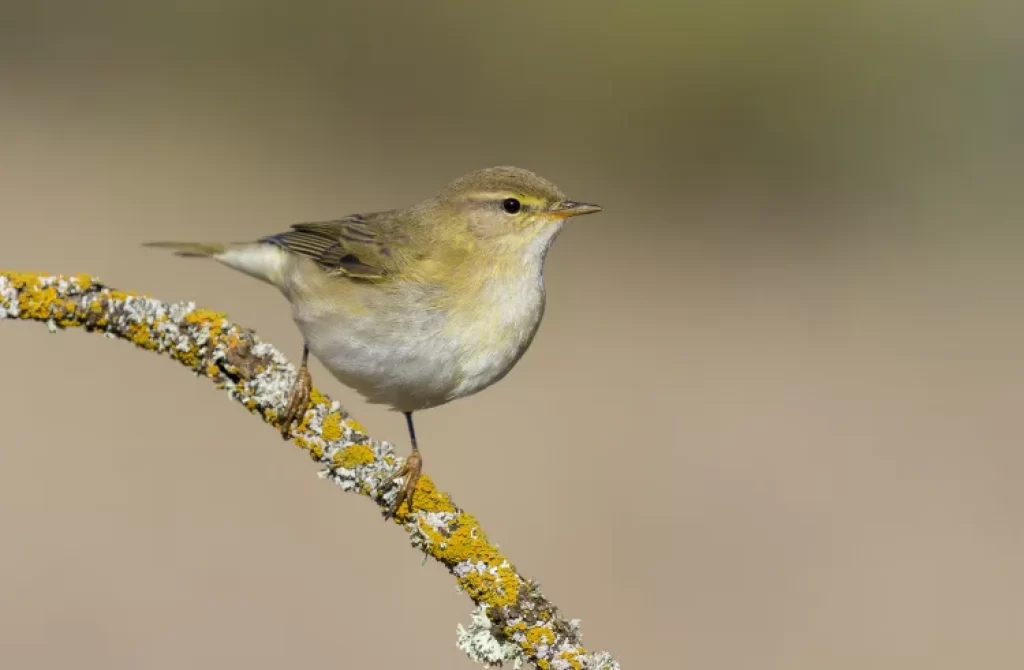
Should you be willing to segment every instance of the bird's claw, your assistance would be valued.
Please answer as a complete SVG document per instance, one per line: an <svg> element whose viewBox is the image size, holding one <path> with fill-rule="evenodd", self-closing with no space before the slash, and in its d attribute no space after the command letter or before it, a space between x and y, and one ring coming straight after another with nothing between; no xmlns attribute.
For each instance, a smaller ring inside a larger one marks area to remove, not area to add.
<svg viewBox="0 0 1024 670"><path fill-rule="evenodd" d="M303 416L308 409L312 387L311 377L304 363L299 370L290 392L286 409L280 427L282 438L286 439L290 438L291 427L295 420Z"/></svg>
<svg viewBox="0 0 1024 670"><path fill-rule="evenodd" d="M422 470L422 459L418 450L414 450L407 458L398 472L387 479L381 486L381 490L387 489L396 478L404 478L403 484L396 497L394 502L385 514L385 519L393 518L404 501L407 505L408 513L413 512L413 498Z"/></svg>

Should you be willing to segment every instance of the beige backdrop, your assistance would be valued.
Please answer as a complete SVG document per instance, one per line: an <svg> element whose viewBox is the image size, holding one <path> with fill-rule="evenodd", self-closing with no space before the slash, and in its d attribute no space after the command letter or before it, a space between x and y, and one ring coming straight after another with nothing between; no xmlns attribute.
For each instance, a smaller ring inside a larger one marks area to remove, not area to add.
<svg viewBox="0 0 1024 670"><path fill-rule="evenodd" d="M138 248L150 239L244 239L279 231L291 222L410 204L468 169L507 162L532 169L607 211L572 224L549 257L549 314L531 351L502 385L418 417L427 471L481 519L491 535L570 617L581 617L587 644L614 652L626 668L909 669L1017 668L1024 665L1024 517L1022 243L1021 9L1012 3L711 3L594 1L491 3L194 2L130 4L3 1L0 14L0 268L96 274L112 285L221 309L297 357L301 346L283 301L271 289L222 268ZM368 502L321 483L307 458L213 389L165 359L77 331L51 337L38 325L0 325L0 666L7 668L469 668L455 646L455 625L469 620L470 603L439 566L422 560ZM374 435L407 448L401 417L360 404L316 364L313 378L347 405Z"/></svg>

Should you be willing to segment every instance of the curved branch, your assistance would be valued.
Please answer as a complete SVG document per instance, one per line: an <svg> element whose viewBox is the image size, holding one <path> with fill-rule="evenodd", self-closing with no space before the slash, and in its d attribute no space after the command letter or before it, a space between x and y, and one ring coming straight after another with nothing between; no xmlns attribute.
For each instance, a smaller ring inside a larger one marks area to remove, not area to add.
<svg viewBox="0 0 1024 670"><path fill-rule="evenodd" d="M165 303L148 297L112 289L89 276L44 276L28 273L0 272L0 318L46 322L51 332L74 326L133 342L137 347L167 355L225 390L235 400L269 424L277 424L295 377L295 367L273 346L260 340L253 332L230 322L224 314L197 308L193 302ZM578 621L565 619L541 593L537 584L523 576L487 537L474 517L456 506L449 495L437 489L425 474L414 493L415 513L403 505L392 521L408 532L412 546L444 564L477 606L468 629L458 626L458 644L473 660L488 665L530 663L544 670L618 670L618 664L605 652L588 652L583 648ZM380 491L381 485L400 467L390 444L370 439L339 403L313 389L309 411L291 433L293 442L324 468L320 474L343 489L369 497L385 512L390 506L398 490Z"/></svg>

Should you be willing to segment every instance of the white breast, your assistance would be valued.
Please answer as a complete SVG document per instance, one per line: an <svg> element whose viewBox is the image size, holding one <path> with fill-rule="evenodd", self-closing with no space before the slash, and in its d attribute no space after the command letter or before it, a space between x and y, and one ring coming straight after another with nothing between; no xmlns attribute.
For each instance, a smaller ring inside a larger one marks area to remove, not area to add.
<svg viewBox="0 0 1024 670"><path fill-rule="evenodd" d="M466 396L484 389L503 378L526 352L538 330L545 309L544 264L548 251L562 229L562 223L549 223L527 248L509 249L507 253L517 255L523 261L519 271L497 277L487 282L480 294L480 309L473 323L466 323L465 354L461 360L462 380L453 392L453 398Z"/></svg>
<svg viewBox="0 0 1024 670"><path fill-rule="evenodd" d="M545 300L543 282L539 273L530 280L519 279L515 281L495 280L482 291L482 307L474 322L465 324L462 339L463 356L460 361L461 382L453 391L453 397L463 397L480 391L503 378L525 353L536 333L543 315Z"/></svg>

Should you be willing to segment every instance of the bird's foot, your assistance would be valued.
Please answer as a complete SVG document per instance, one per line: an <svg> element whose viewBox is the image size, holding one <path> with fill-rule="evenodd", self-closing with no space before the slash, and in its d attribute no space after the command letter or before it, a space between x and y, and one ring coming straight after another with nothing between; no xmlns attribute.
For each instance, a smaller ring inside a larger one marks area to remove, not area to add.
<svg viewBox="0 0 1024 670"><path fill-rule="evenodd" d="M396 478L405 478L394 502L385 515L386 519L394 517L399 508L404 501L407 505L409 515L413 510L413 496L422 471L422 459L418 450L414 450L409 455L398 472L387 479L381 486L381 490L386 489Z"/></svg>
<svg viewBox="0 0 1024 670"><path fill-rule="evenodd" d="M290 392L286 409L280 427L282 438L286 439L290 437L292 423L304 416L309 405L312 386L311 377L307 367L304 362L298 372Z"/></svg>

